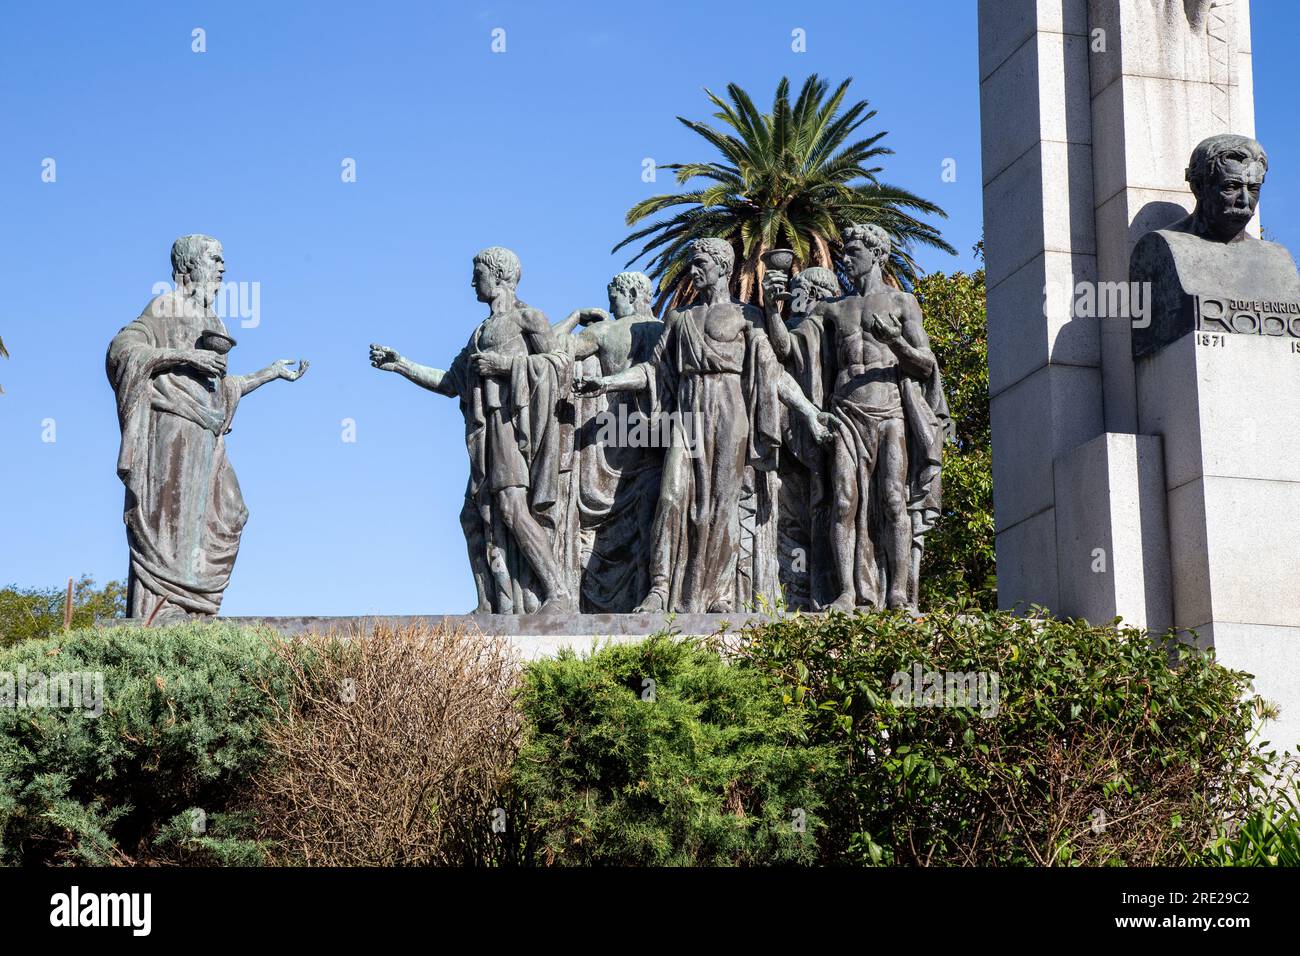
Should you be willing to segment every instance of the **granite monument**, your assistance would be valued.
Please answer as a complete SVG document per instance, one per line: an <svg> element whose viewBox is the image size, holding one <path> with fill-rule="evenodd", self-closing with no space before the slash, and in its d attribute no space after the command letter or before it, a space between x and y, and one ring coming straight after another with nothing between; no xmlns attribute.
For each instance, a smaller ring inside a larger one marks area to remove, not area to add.
<svg viewBox="0 0 1300 956"><path fill-rule="evenodd" d="M1270 335L1300 339L1300 277L1290 253L1281 245L1254 237L1246 230L1254 215L1268 167L1267 155L1256 139L1226 132L1203 139L1193 150L1185 176L1197 201L1192 213L1164 228L1149 232L1136 243L1130 259L1130 281L1150 286L1151 321L1134 328L1132 338L1135 359L1154 352L1194 330L1213 333Z"/></svg>

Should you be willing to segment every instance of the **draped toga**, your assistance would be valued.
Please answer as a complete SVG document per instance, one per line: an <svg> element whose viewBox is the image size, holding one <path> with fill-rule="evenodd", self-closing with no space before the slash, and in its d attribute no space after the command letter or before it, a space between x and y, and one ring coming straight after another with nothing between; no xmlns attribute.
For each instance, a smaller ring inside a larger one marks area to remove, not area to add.
<svg viewBox="0 0 1300 956"><path fill-rule="evenodd" d="M755 590L775 585L774 560L768 561L769 572L741 566L741 503L748 468L767 473L775 467L780 443L780 403L776 385L783 370L763 330L749 319L719 339L706 332L690 307L671 312L650 361L643 365L655 416L669 415L675 439L664 463L663 490L656 512L651 559L651 584L669 610L688 612L733 609L749 600ZM771 519L771 501L757 519L764 524Z"/></svg>
<svg viewBox="0 0 1300 956"><path fill-rule="evenodd" d="M651 549L654 514L661 477L662 437L651 411L652 401L644 392L615 392L576 399L578 424L575 436L576 500L580 518L581 611L591 613L629 613L645 597L650 585L650 568L645 556ZM648 362L665 325L656 319L633 321L628 330L631 340L627 366ZM586 375L593 378L603 373L597 354L582 360Z"/></svg>
<svg viewBox="0 0 1300 956"><path fill-rule="evenodd" d="M458 398L464 421L470 471L461 518L481 608L496 613L532 613L542 602L540 583L505 525L495 503L496 495L508 487L525 487L530 513L547 532L558 559L567 550L571 533L562 471L564 444L557 408L569 397L572 361L564 351L551 349L550 327L540 313L521 305L513 316L493 316L481 323L445 374L437 392ZM496 352L512 358L510 373L504 377L481 377L470 359L481 352Z"/></svg>
<svg viewBox="0 0 1300 956"><path fill-rule="evenodd" d="M223 323L210 309L200 311L176 291L156 297L141 315L118 333L109 346L105 370L115 392L121 439L117 471L126 488L124 511L130 554L127 615L163 621L193 615L216 615L233 568L247 514L240 488L226 455L225 440L240 398L240 382L231 376L214 381L188 366L164 367L167 350L194 349L201 331L227 332Z"/></svg>
<svg viewBox="0 0 1300 956"><path fill-rule="evenodd" d="M830 545L830 461L826 450L816 442L803 419L782 407L783 452L780 457L777 528L781 586L789 607L815 609L830 603L838 594ZM835 356L820 316L800 316L789 323L791 348L786 360L786 369L815 407L825 409L834 386Z"/></svg>

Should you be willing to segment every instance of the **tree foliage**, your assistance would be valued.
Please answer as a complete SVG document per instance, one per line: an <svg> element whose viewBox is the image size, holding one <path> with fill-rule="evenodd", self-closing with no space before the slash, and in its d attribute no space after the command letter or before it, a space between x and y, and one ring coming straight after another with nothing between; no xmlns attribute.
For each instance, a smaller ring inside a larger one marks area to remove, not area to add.
<svg viewBox="0 0 1300 956"><path fill-rule="evenodd" d="M943 459L943 514L926 539L921 585L923 606L961 598L984 610L996 608L996 595L986 314L984 270L971 273L932 273L920 279L914 289L923 309L925 327L943 375L945 391L952 419Z"/></svg>
<svg viewBox="0 0 1300 956"><path fill-rule="evenodd" d="M1256 739L1258 719L1277 712L1250 691L1250 675L1221 667L1211 655L1179 646L1176 666L1170 666L1170 650L1141 630L982 611L956 603L915 619L903 612L793 617L767 623L732 639L729 650L780 683L789 706L807 716L809 743L834 745L837 754L824 794L827 825L820 843L824 863L928 865L1180 865L1197 860L1222 832L1249 818L1279 763ZM980 673L986 694L976 701L953 694L980 688Z"/></svg>
<svg viewBox="0 0 1300 956"><path fill-rule="evenodd" d="M44 638L63 630L65 614L66 588L21 588L11 585L0 590L0 646L17 643L24 640ZM97 587L92 577L84 575L73 584L72 613L72 629L90 627L97 618L107 619L125 617L126 589L119 581L109 581L101 588Z"/></svg>
<svg viewBox="0 0 1300 956"><path fill-rule="evenodd" d="M788 77L778 83L771 112L761 113L744 88L729 83L726 100L705 89L724 128L678 116L679 120L721 154L721 160L666 164L660 168L674 170L679 186L701 179L705 184L686 192L653 196L634 205L625 216L629 226L668 210L679 210L628 235L613 251L645 239L642 249L627 264L648 258L647 273L659 283L659 310L687 303L694 297L685 271L689 242L706 236L730 241L737 256L733 291L742 302L759 301L763 252L775 248L792 248L800 265L832 268L841 230L853 222L878 224L892 237L894 248L885 273L900 285L909 286L918 275L910 250L919 244L954 252L937 230L918 216L947 216L937 205L904 189L879 181L880 158L894 152L881 144L885 130L857 140L851 137L877 115L863 99L842 109L851 80L845 80L831 93L828 83L815 74L808 77L792 105Z"/></svg>

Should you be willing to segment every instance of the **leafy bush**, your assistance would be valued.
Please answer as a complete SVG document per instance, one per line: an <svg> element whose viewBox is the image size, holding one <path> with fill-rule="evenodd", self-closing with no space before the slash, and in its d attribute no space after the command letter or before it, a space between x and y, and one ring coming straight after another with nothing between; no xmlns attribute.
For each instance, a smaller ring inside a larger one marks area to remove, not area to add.
<svg viewBox="0 0 1300 956"><path fill-rule="evenodd" d="M515 767L515 787L527 812L523 837L547 865L757 865L814 861L821 806L814 783L827 769L829 751L802 743L802 714L785 708L770 681L760 672L731 667L712 651L660 635L637 644L608 647L583 658L564 650L558 658L535 662L526 669L522 702L528 733Z"/></svg>
<svg viewBox="0 0 1300 956"><path fill-rule="evenodd" d="M1300 867L1300 781L1292 776L1288 785L1279 786L1262 801L1262 806L1252 812L1236 826L1227 827L1205 852L1198 862L1210 866L1271 866Z"/></svg>
<svg viewBox="0 0 1300 956"><path fill-rule="evenodd" d="M0 678L12 677L13 685L30 683L23 675L99 674L102 681L102 714L94 715L92 680L80 707L22 707L14 694L0 710L0 862L25 864L48 863L119 864L183 856L186 860L221 859L256 860L258 849L230 826L236 819L225 814L231 793L249 778L266 752L260 728L286 690L285 674L270 634L223 624L186 623L164 628L124 627L80 630L0 650Z"/></svg>
<svg viewBox="0 0 1300 956"><path fill-rule="evenodd" d="M1246 693L1248 677L1189 650L1170 668L1170 650L1138 631L951 607L917 619L901 612L789 617L699 643L661 636L579 657L571 652L518 669L503 643L448 631L377 631L363 639L312 637L298 643L220 623L76 631L0 651L0 863L151 863L779 865L802 864L992 865L1131 864L1296 865L1300 836L1300 790L1252 740L1264 703ZM16 706L6 678L61 673L102 674L102 714L91 699L63 707ZM899 674L985 674L976 700L910 699Z"/></svg>
<svg viewBox="0 0 1300 956"><path fill-rule="evenodd" d="M272 755L250 789L249 807L276 861L314 865L475 865L498 862L507 844L493 829L495 811L504 802L501 792L517 749L521 722L513 700L518 668L506 641L452 629L393 628L381 623L363 635L317 636L277 647L281 665L290 673L290 698L277 706L266 732Z"/></svg>
<svg viewBox="0 0 1300 956"><path fill-rule="evenodd" d="M809 717L812 739L835 747L838 755L825 795L828 814L821 859L826 863L961 864L1178 864L1208 845L1225 821L1240 820L1252 808L1250 791L1267 776L1273 755L1257 750L1252 737L1264 702L1246 695L1249 676L1220 666L1207 654L1184 652L1176 667L1169 667L1168 652L1141 631L949 607L918 620L900 612L791 618L763 624L726 642L751 667L782 682L789 707ZM970 706L923 706L935 699L910 695L895 674L911 674L984 672L997 677L997 712L986 719Z"/></svg>
<svg viewBox="0 0 1300 956"><path fill-rule="evenodd" d="M923 308L924 324L943 375L952 426L943 453L943 512L936 526L927 535L921 579L922 606L940 605L959 596L984 610L996 610L996 588L992 494L990 408L987 352L988 352L984 270L971 273L932 273L918 280L915 292Z"/></svg>

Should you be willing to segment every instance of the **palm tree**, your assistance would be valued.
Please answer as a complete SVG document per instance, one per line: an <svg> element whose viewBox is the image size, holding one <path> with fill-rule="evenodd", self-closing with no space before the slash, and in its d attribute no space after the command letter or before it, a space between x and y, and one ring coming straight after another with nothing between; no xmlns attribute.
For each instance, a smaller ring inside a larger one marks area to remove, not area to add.
<svg viewBox="0 0 1300 956"><path fill-rule="evenodd" d="M790 106L788 77L778 83L771 114L760 113L742 87L728 84L729 103L705 89L729 131L677 117L721 153L724 161L670 164L679 186L699 177L710 182L695 191L653 196L634 205L625 216L628 227L672 207L688 207L628 235L613 251L642 239L649 239L628 265L649 256L647 271L659 284L658 309L685 304L694 297L685 274L687 245L694 239L713 236L731 241L737 257L735 293L744 302L759 300L763 252L773 248L792 248L800 265L832 267L841 229L853 222L876 223L889 233L895 246L885 276L894 283L909 288L918 273L909 248L918 243L956 254L936 229L912 214L946 215L940 207L904 189L879 182L881 167L868 164L894 151L879 145L885 131L845 145L851 135L877 114L862 100L839 112L851 79L843 81L827 99L828 83L814 74L806 80L795 104Z"/></svg>

